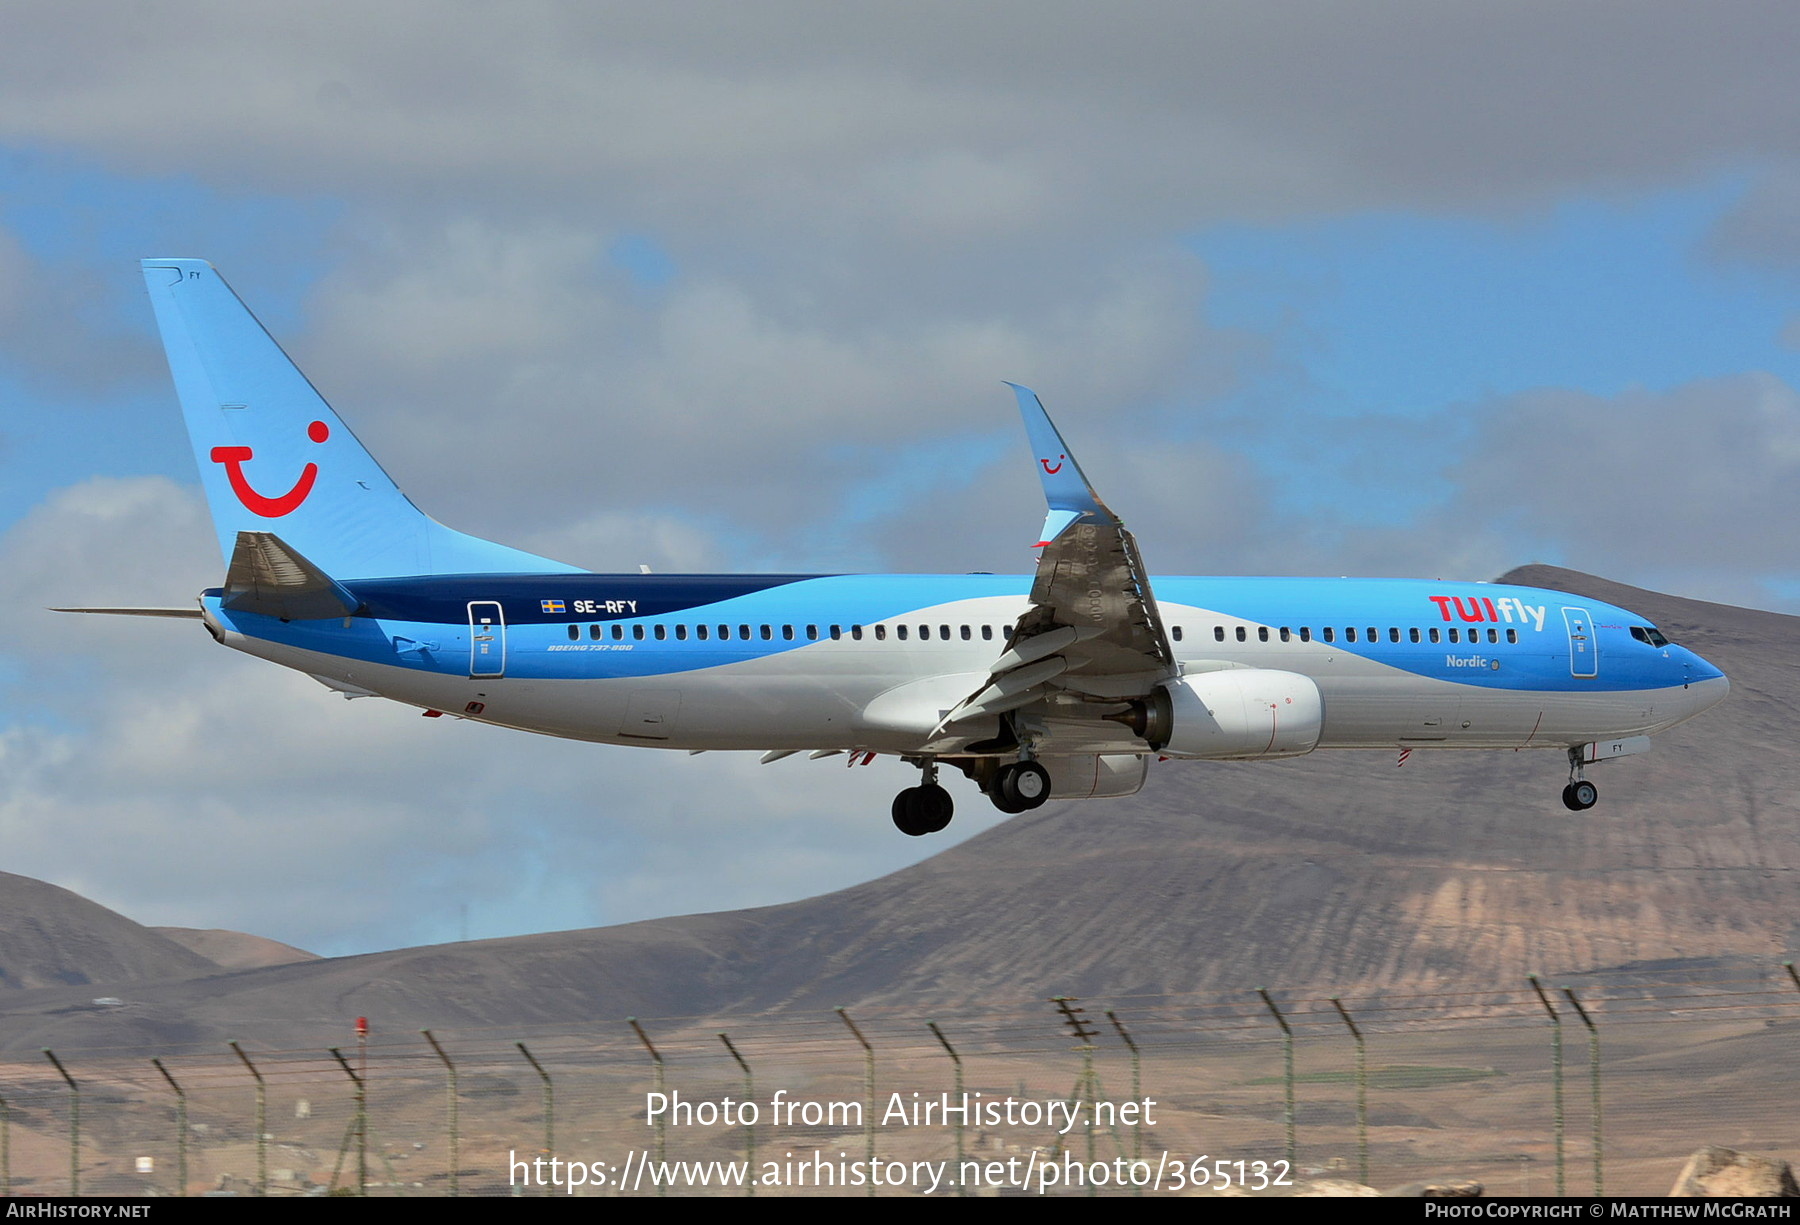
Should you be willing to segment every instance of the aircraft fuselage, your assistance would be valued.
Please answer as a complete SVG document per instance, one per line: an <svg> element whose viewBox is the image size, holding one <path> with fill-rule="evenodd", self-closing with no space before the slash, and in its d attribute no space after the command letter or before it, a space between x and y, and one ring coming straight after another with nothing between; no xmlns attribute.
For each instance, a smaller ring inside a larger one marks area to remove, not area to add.
<svg viewBox="0 0 1800 1225"><path fill-rule="evenodd" d="M944 714L978 688L1028 604L1030 577L993 575L699 576L557 574L444 576L345 583L364 607L343 619L292 621L222 609L216 590L204 598L208 618L228 644L343 687L494 724L588 741L693 750L794 749L956 754L968 747L933 735ZM1721 672L1682 646L1644 641L1645 620L1625 610L1567 593L1497 585L1403 580L1197 577L1156 579L1161 614L1183 674L1228 668L1274 669L1313 678L1324 702L1319 748L1422 746L1478 748L1560 747L1663 730L1713 704L1727 687ZM1146 745L1117 723L1088 719L1083 740L1061 727L1058 752L1143 753ZM1133 695L1101 692L1082 696L1096 704Z"/></svg>

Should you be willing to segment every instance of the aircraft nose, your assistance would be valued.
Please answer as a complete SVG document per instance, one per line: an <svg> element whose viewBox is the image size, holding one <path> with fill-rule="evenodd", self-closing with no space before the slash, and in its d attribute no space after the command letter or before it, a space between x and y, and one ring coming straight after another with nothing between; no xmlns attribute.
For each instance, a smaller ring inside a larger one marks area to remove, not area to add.
<svg viewBox="0 0 1800 1225"><path fill-rule="evenodd" d="M1729 680L1715 669L1713 675L1704 679L1691 681L1688 686L1688 697L1692 714L1697 714L1718 704L1728 695L1730 688Z"/></svg>

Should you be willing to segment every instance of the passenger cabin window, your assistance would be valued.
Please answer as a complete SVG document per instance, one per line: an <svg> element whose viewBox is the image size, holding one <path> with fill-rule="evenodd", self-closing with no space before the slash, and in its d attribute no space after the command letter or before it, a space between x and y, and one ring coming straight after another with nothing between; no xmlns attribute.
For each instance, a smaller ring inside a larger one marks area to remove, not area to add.
<svg viewBox="0 0 1800 1225"><path fill-rule="evenodd" d="M1290 631L1289 627L1284 626L1279 629L1279 637L1281 642L1286 643L1290 641Z"/></svg>
<svg viewBox="0 0 1800 1225"><path fill-rule="evenodd" d="M654 625L654 636L657 641L665 640L667 636L667 631L665 626L661 624Z"/></svg>
<svg viewBox="0 0 1800 1225"><path fill-rule="evenodd" d="M1246 628L1242 626L1238 626L1235 630L1236 641L1243 642L1247 641L1247 635Z"/></svg>
<svg viewBox="0 0 1800 1225"><path fill-rule="evenodd" d="M1332 643L1334 640L1334 631L1332 627L1327 626L1322 629L1321 634L1322 640L1327 643Z"/></svg>
<svg viewBox="0 0 1800 1225"><path fill-rule="evenodd" d="M1509 627L1506 631L1506 639L1508 643L1518 643L1517 630Z"/></svg>
<svg viewBox="0 0 1800 1225"><path fill-rule="evenodd" d="M1225 630L1223 626L1215 626L1214 630L1215 634L1215 640L1221 642L1225 641Z"/></svg>
<svg viewBox="0 0 1800 1225"><path fill-rule="evenodd" d="M1299 638L1302 643L1311 642L1311 636L1310 627L1302 626L1299 631Z"/></svg>
<svg viewBox="0 0 1800 1225"><path fill-rule="evenodd" d="M907 640L908 636L908 626L901 624L895 627L895 631L897 639L903 641Z"/></svg>
<svg viewBox="0 0 1800 1225"><path fill-rule="evenodd" d="M981 636L984 641L992 641L992 627L989 625L983 625L981 628Z"/></svg>
<svg viewBox="0 0 1800 1225"><path fill-rule="evenodd" d="M773 639L772 626L763 623L760 627L760 637L765 641Z"/></svg>
<svg viewBox="0 0 1800 1225"><path fill-rule="evenodd" d="M1396 627L1390 627L1389 634L1389 641L1392 643L1399 643L1401 640L1400 630Z"/></svg>
<svg viewBox="0 0 1800 1225"><path fill-rule="evenodd" d="M578 640L580 636L580 628L576 625L569 625L567 628L568 637L572 641Z"/></svg>
<svg viewBox="0 0 1800 1225"><path fill-rule="evenodd" d="M1421 640L1421 633L1417 627L1409 629L1409 638L1412 643L1419 643Z"/></svg>
<svg viewBox="0 0 1800 1225"><path fill-rule="evenodd" d="M1267 627L1259 627L1257 632L1259 641L1265 643L1269 641L1269 631Z"/></svg>
<svg viewBox="0 0 1800 1225"><path fill-rule="evenodd" d="M592 624L588 627L589 633L589 637L594 640L599 640L602 636L602 627L598 624Z"/></svg>
<svg viewBox="0 0 1800 1225"><path fill-rule="evenodd" d="M885 625L878 624L874 628L875 637L878 641L886 639L886 629Z"/></svg>
<svg viewBox="0 0 1800 1225"><path fill-rule="evenodd" d="M1346 642L1357 642L1357 630L1353 627L1346 628Z"/></svg>
<svg viewBox="0 0 1800 1225"><path fill-rule="evenodd" d="M709 628L706 624L701 624L696 626L695 630L697 639L701 641L708 641L709 632Z"/></svg>
<svg viewBox="0 0 1800 1225"><path fill-rule="evenodd" d="M970 641L972 637L971 627L965 624L960 627L960 635L963 641Z"/></svg>
<svg viewBox="0 0 1800 1225"><path fill-rule="evenodd" d="M634 640L642 641L645 637L645 627L641 624L632 625L632 633Z"/></svg>
<svg viewBox="0 0 1800 1225"><path fill-rule="evenodd" d="M1459 642L1459 628L1453 627L1448 630L1449 641L1454 644Z"/></svg>
<svg viewBox="0 0 1800 1225"><path fill-rule="evenodd" d="M1440 642L1440 631L1437 627L1433 627L1428 630L1429 641L1434 644Z"/></svg>
<svg viewBox="0 0 1800 1225"><path fill-rule="evenodd" d="M793 640L795 636L794 626L784 624L782 627L782 638L785 640Z"/></svg>

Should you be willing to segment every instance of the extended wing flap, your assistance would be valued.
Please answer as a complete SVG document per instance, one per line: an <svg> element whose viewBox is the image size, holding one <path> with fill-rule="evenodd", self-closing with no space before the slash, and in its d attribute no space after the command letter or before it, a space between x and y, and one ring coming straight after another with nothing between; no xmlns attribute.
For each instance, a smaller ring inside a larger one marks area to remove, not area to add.
<svg viewBox="0 0 1800 1225"><path fill-rule="evenodd" d="M237 535L233 556L226 576L222 606L228 610L272 616L288 620L311 620L351 616L361 604L355 596L273 533L240 531Z"/></svg>
<svg viewBox="0 0 1800 1225"><path fill-rule="evenodd" d="M1008 651L997 660L985 683L944 720L943 727L962 719L1018 706L1018 698L1046 686L1110 697L1140 696L1175 672L1172 653L1135 539L1095 492L1034 392L1010 383L1014 391L1035 456L1049 511L1039 546L1042 550L1028 610L1016 624ZM1047 657L1067 663L1052 676L1040 678ZM1027 685L1013 683L1023 676L1034 682Z"/></svg>

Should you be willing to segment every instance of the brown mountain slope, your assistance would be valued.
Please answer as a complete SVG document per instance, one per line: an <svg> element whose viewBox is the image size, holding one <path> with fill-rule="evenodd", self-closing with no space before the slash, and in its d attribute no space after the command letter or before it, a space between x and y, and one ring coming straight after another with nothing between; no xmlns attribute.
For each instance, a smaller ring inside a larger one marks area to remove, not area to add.
<svg viewBox="0 0 1800 1225"><path fill-rule="evenodd" d="M1636 591L1569 572L1532 568L1506 577L1624 604L1724 668L1734 683L1727 703L1660 738L1652 754L1594 768L1601 806L1572 815L1558 801L1566 770L1559 753L1417 753L1402 770L1389 752L1323 754L1278 764L1164 764L1144 794L1126 801L1053 806L1018 818L912 868L835 894L758 910L320 961L132 990L129 1008L69 1015L70 992L36 992L0 1020L0 1043L36 1046L79 1025L85 1042L212 1041L231 1035L302 1044L366 1014L388 1029L534 1023L884 1002L922 1009L1066 993L1098 998L1138 992L1239 991L1252 985L1330 985L1346 991L1516 981L1529 971L1572 972L1650 959L1713 957L1779 961L1796 945L1796 839L1800 832L1800 763L1788 747L1800 702L1800 619Z"/></svg>
<svg viewBox="0 0 1800 1225"><path fill-rule="evenodd" d="M228 969L247 969L286 964L317 959L317 955L271 939L224 929L199 929L175 927L151 927L150 931L162 935L219 966Z"/></svg>
<svg viewBox="0 0 1800 1225"><path fill-rule="evenodd" d="M26 877L0 872L0 987L16 989L189 977L218 971L216 963L157 933L68 890Z"/></svg>

